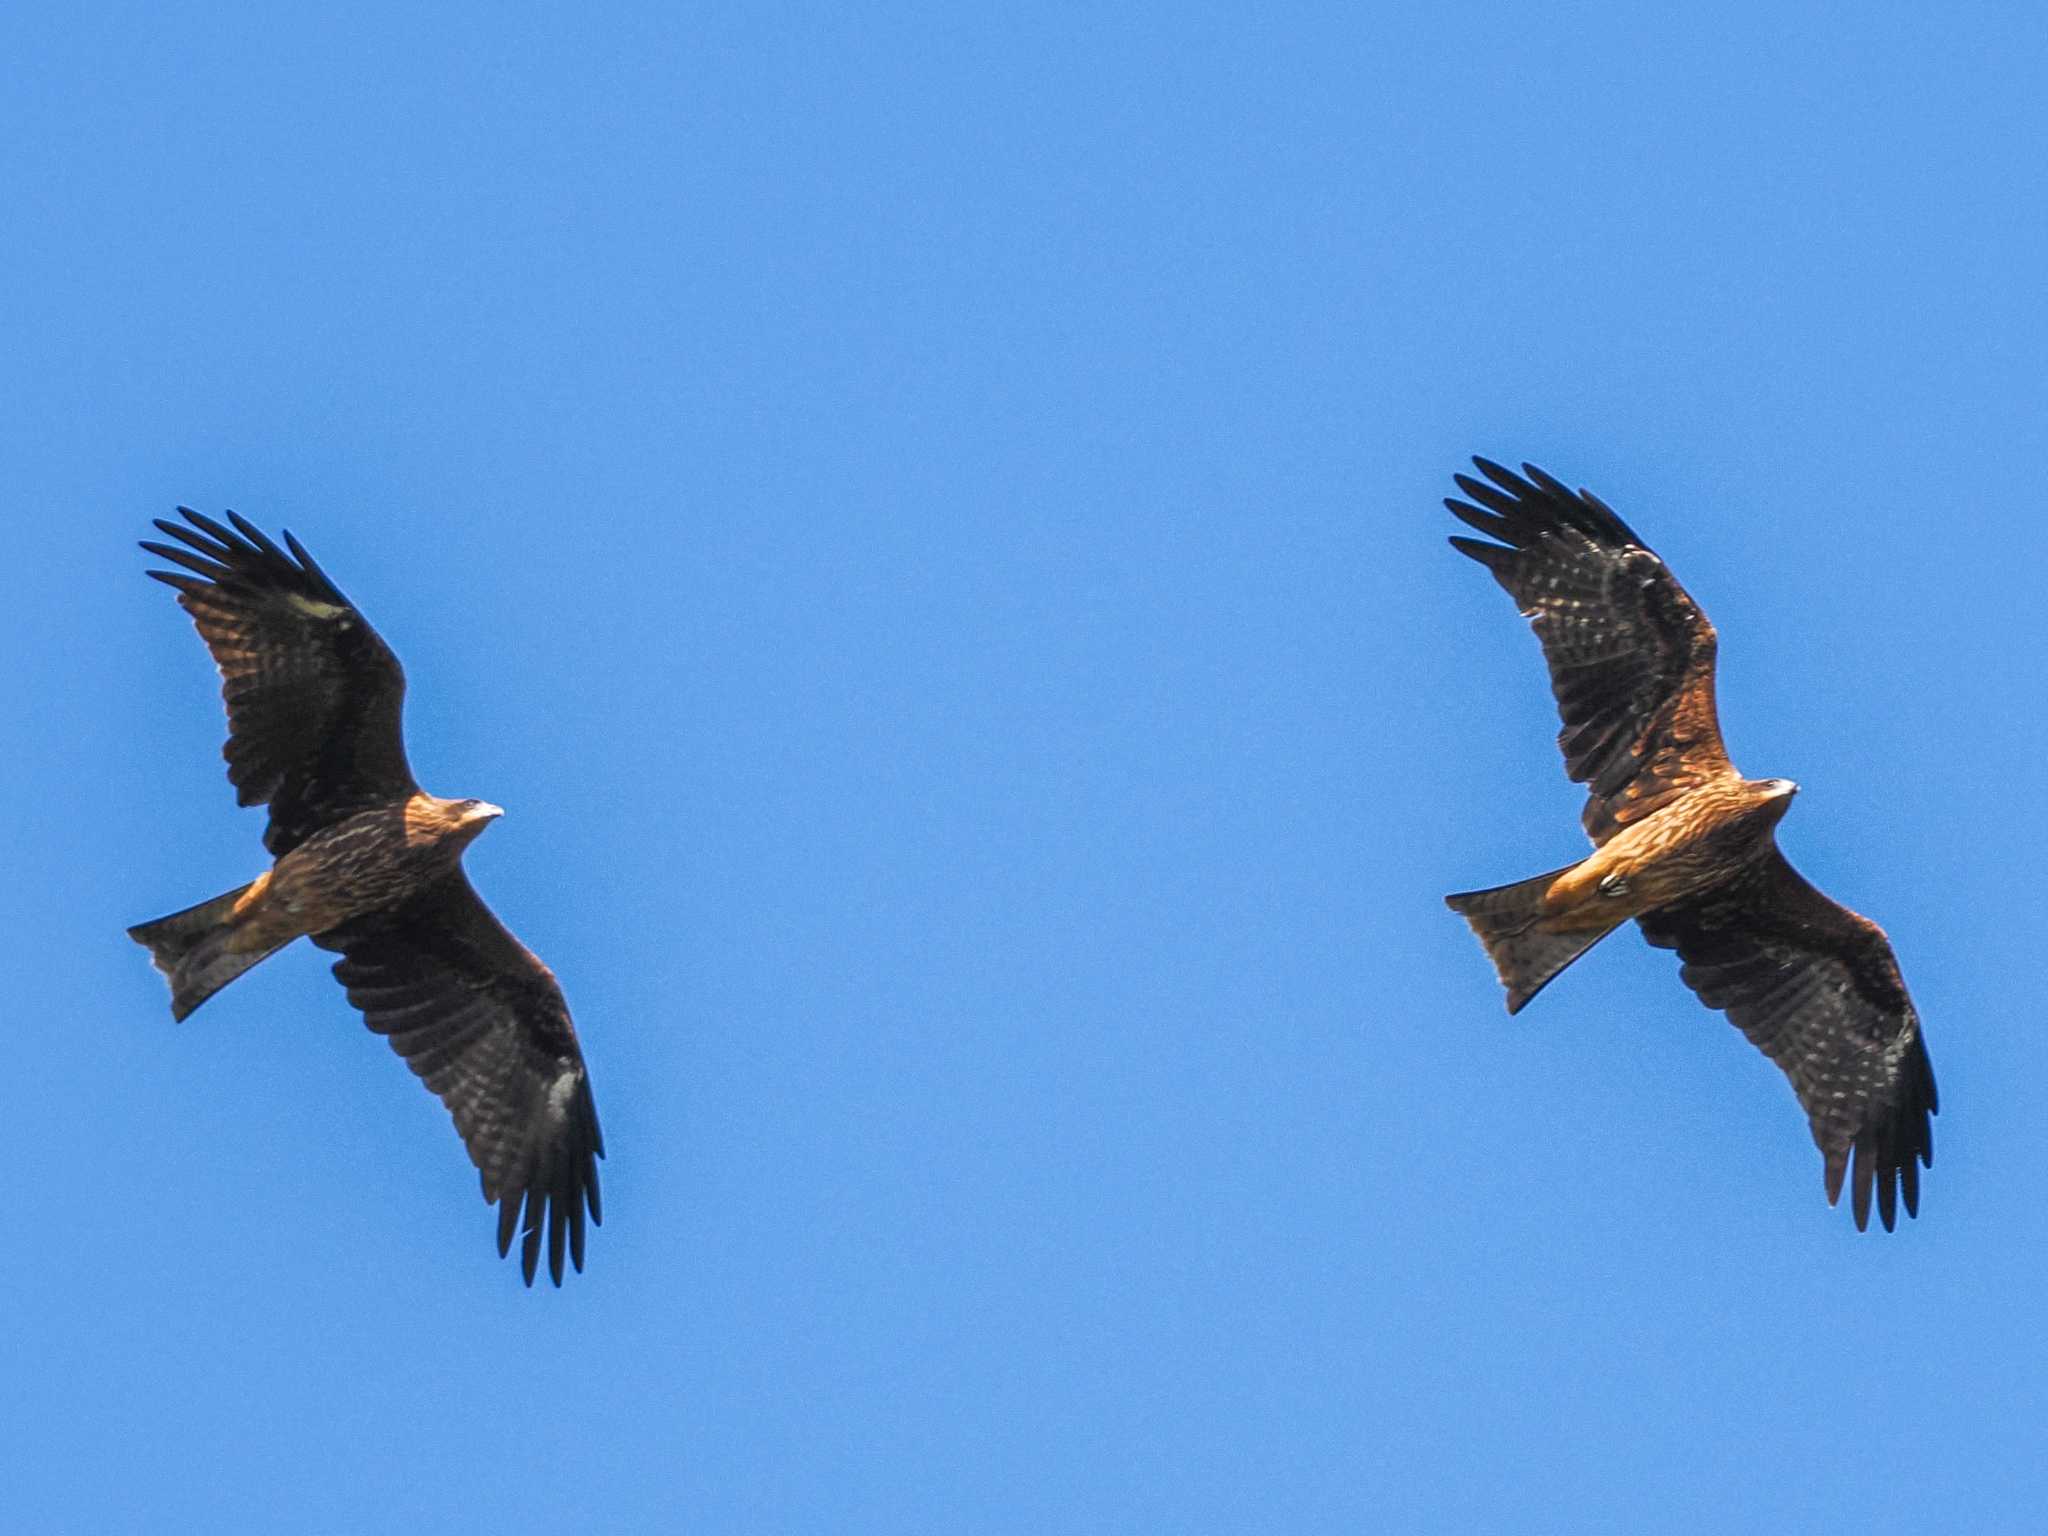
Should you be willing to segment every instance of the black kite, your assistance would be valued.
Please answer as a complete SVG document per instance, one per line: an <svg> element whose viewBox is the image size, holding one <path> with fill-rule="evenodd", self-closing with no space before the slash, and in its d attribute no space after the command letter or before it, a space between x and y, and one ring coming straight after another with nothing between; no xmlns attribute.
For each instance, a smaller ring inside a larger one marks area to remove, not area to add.
<svg viewBox="0 0 2048 1536"><path fill-rule="evenodd" d="M270 806L264 842L275 863L250 885L130 931L171 981L173 1015L180 1020L250 967L301 935L342 957L333 969L355 1006L447 1106L497 1214L498 1252L506 1254L524 1208L522 1270L531 1286L545 1231L551 1279L562 1283L564 1252L582 1270L586 1219L601 1221L597 1166L604 1149L586 1071L563 995L552 973L505 928L474 891L460 863L463 850L501 811L478 800L445 800L423 793L409 769L400 726L405 677L391 649L288 532L284 549L232 512L233 530L183 507L191 528L160 519L154 525L185 547L145 541L142 548L189 571L148 573L176 589L220 669L230 728L224 752L239 804Z"/></svg>
<svg viewBox="0 0 2048 1536"><path fill-rule="evenodd" d="M1715 708L1716 631L1662 562L1602 501L1525 464L1522 476L1475 458L1486 480L1455 477L1470 502L1445 499L1454 515L1499 543L1453 536L1452 545L1488 568L1530 621L1544 649L1563 726L1558 739L1571 780L1589 786L1583 825L1598 851L1579 863L1509 886L1447 897L1481 939L1507 991L1510 1014L1618 924L1634 917L1650 944L1679 952L1682 978L1707 1006L1721 1010L1785 1072L1807 1113L1833 1204L1854 1156L1852 1207L1858 1229L1866 1228L1873 1189L1884 1228L1893 1228L1897 1203L1917 1214L1919 1165L1931 1166L1936 1089L1919 1022L1884 931L1829 899L1800 877L1776 846L1774 832L1798 788L1786 779L1744 780L1724 749Z"/></svg>

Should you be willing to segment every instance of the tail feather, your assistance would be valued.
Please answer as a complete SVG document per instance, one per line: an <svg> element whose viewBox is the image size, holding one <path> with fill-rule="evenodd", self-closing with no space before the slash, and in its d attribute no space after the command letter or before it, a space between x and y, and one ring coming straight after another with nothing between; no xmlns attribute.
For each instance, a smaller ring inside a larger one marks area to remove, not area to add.
<svg viewBox="0 0 2048 1536"><path fill-rule="evenodd" d="M154 964L170 982L174 1018L181 1021L210 997L277 949L230 949L235 904L250 887L246 885L187 909L128 929L129 936L150 950Z"/></svg>
<svg viewBox="0 0 2048 1536"><path fill-rule="evenodd" d="M1502 887L1448 895L1446 904L1466 919L1486 950L1507 993L1508 1013L1517 1014L1543 987L1618 925L1622 918L1606 926L1566 932L1543 931L1534 926L1543 913L1543 897L1553 883L1574 866L1565 867Z"/></svg>

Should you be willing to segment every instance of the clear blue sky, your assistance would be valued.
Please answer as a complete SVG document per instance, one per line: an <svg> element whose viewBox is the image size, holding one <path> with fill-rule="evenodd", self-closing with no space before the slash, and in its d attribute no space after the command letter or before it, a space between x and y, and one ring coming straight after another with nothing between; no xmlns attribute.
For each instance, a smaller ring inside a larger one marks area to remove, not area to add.
<svg viewBox="0 0 2048 1536"><path fill-rule="evenodd" d="M5 950L13 1199L0 1286L0 1451L19 1531L1259 1532L2038 1528L2048 1410L2042 1152L2042 454L2048 434L2048 24L2021 7L1379 7L929 8L409 6L22 6L1 13L0 472L8 527ZM1822 1200L1820 1161L1784 1080L1631 933L1609 941L1515 1020L1442 892L1532 875L1582 850L1535 643L1484 574L1446 548L1448 478L1470 453L1537 462L1604 495L1662 551L1723 631L1722 716L1739 764L1805 785L1782 841L1812 879L1888 926L1925 1019L1945 1103L1920 1221L1862 1237ZM231 806L216 685L199 643L132 543L178 501L299 533L407 662L413 760L429 787L509 808L470 856L478 885L565 982L612 1149L587 1271L559 1292L519 1285L449 1124L301 944L179 1026L127 926L252 877L261 819Z"/></svg>

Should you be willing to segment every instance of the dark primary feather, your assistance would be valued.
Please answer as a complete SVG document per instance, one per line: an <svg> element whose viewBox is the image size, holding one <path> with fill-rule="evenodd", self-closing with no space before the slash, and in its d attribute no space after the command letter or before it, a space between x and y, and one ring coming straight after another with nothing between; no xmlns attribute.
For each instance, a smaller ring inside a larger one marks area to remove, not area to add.
<svg viewBox="0 0 2048 1536"><path fill-rule="evenodd" d="M1887 938L1877 925L1825 897L1774 850L1751 873L1700 898L1643 915L1638 921L1649 943L1679 951L1683 979L1707 1006L1721 1010L1785 1072L1808 1114L1814 1138L1823 1154L1829 1201L1837 1200L1853 1157L1852 1205L1858 1229L1866 1227L1873 1193L1884 1228L1894 1227L1897 1204L1917 1215L1919 1167L1931 1165L1936 1088L1917 1017Z"/></svg>
<svg viewBox="0 0 2048 1536"><path fill-rule="evenodd" d="M142 548L184 569L149 573L175 588L221 670L230 734L223 750L239 804L271 806L265 846L274 856L288 852L313 832L356 811L403 799L417 789L406 758L401 727L404 677L398 661L376 632L288 532L282 549L246 520L229 512L232 529L190 509L179 508L191 527L159 519L154 525L179 543L143 542Z"/></svg>
<svg viewBox="0 0 2048 1536"><path fill-rule="evenodd" d="M1531 623L1543 647L1562 723L1559 741L1571 779L1589 786L1583 825L1596 842L1659 808L1685 788L1732 769L1722 745L1713 698L1716 632L1661 560L1608 507L1588 492L1574 492L1530 464L1521 476L1482 458L1474 458L1486 481L1460 474L1455 480L1470 502L1447 497L1445 504L1458 518L1499 543L1453 536L1450 544L1488 568Z"/></svg>
<svg viewBox="0 0 2048 1536"><path fill-rule="evenodd" d="M400 907L316 936L314 942L343 956L333 969L355 1006L447 1106L481 1176L484 1197L499 1204L498 1251L507 1253L515 1230L523 1227L522 1270L531 1285L545 1234L549 1274L560 1285L565 1253L578 1271L583 1267L586 1209L591 1223L602 1221L596 1162L604 1149L585 1066L562 992L551 972L506 929L459 871Z"/></svg>

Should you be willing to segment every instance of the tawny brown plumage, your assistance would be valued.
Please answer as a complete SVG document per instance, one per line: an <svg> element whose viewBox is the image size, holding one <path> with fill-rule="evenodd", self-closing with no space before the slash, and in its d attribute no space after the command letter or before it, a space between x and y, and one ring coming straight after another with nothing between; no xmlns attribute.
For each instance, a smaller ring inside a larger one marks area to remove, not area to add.
<svg viewBox="0 0 2048 1536"><path fill-rule="evenodd" d="M178 545L146 541L142 547L184 569L148 573L175 588L219 666L231 729L223 752L241 805L268 804L271 868L247 886L130 931L169 979L177 1019L277 949L301 936L342 956L333 969L354 1004L446 1105L480 1174L485 1198L498 1204L498 1248L505 1255L524 1212L521 1268L531 1285L545 1235L550 1278L561 1284L564 1257L583 1268L586 1219L602 1220L596 1164L604 1149L580 1047L554 975L509 933L474 892L460 863L465 847L501 812L482 801L442 799L420 791L407 762L401 728L404 675L390 649L288 532L284 548L231 512L232 529L184 508L190 526L156 521Z"/></svg>
<svg viewBox="0 0 2048 1536"><path fill-rule="evenodd" d="M1445 898L1472 925L1498 970L1512 1014L1616 925L1634 918L1650 944L1679 951L1682 978L1708 1006L1722 1010L1784 1070L1807 1113L1833 1204L1853 1163L1852 1206L1858 1228L1866 1227L1874 1193L1882 1225L1892 1229L1898 1204L1917 1215L1919 1167L1931 1165L1936 1090L1918 1020L1884 931L1804 882L1776 846L1774 831L1797 790L1788 780L1744 780L1727 757L1713 697L1717 634L1665 565L1604 503L1525 464L1522 476L1477 458L1484 479L1455 477L1468 500L1446 499L1451 512L1498 543L1453 536L1452 545L1488 568L1530 621L1542 644L1562 722L1559 738L1569 776L1589 789L1583 824L1597 851L1577 864L1512 885Z"/></svg>

